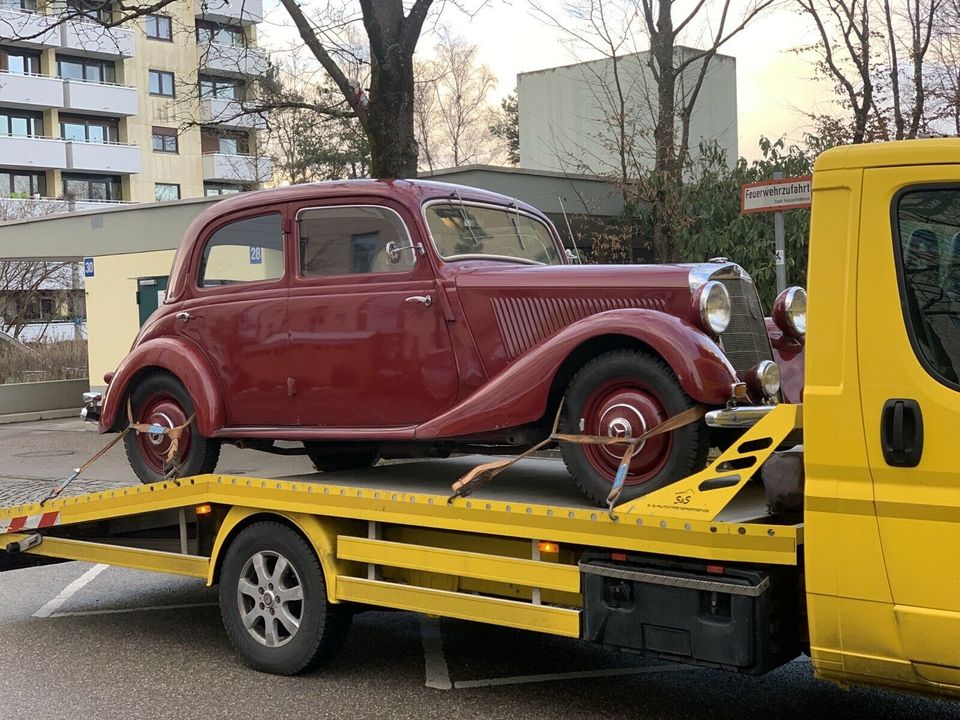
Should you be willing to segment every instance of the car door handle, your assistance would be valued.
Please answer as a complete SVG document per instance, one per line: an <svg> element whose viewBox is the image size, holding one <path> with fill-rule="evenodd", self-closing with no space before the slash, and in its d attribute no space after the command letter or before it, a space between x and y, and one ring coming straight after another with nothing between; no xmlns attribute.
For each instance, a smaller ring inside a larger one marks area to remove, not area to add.
<svg viewBox="0 0 960 720"><path fill-rule="evenodd" d="M432 296L428 295L422 296L415 296L407 297L405 300L406 303L417 302L422 304L427 307L430 307L432 304Z"/></svg>
<svg viewBox="0 0 960 720"><path fill-rule="evenodd" d="M180 311L175 314L175 317L179 320L185 323L189 321L191 317L190 313L185 311Z"/></svg>
<svg viewBox="0 0 960 720"><path fill-rule="evenodd" d="M881 418L881 445L885 461L892 467L916 467L921 460L923 445L923 424L921 408L916 400L908 399L889 399L884 405Z"/></svg>

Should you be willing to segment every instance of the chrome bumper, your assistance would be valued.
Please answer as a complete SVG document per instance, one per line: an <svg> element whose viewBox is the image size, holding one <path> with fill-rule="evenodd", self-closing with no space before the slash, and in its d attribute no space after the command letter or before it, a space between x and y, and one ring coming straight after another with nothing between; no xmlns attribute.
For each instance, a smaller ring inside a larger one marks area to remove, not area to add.
<svg viewBox="0 0 960 720"><path fill-rule="evenodd" d="M764 405L760 406L744 406L714 410L707 413L705 417L706 424L711 427L720 428L741 428L752 427L776 407L776 405Z"/></svg>
<svg viewBox="0 0 960 720"><path fill-rule="evenodd" d="M84 406L81 410L80 415L81 419L90 422L99 423L101 414L102 394L98 392L85 392L82 396Z"/></svg>

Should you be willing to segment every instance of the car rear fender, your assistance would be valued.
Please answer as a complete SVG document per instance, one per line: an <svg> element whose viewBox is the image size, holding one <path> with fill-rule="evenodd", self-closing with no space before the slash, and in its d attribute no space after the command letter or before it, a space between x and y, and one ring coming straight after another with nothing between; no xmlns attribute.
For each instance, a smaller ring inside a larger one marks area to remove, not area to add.
<svg viewBox="0 0 960 720"><path fill-rule="evenodd" d="M121 429L126 423L126 398L132 382L141 374L150 370L164 370L175 376L184 385L194 404L198 429L203 436L210 437L225 424L225 415L217 378L203 356L192 344L175 338L164 337L147 341L133 349L120 364L109 384L104 398L100 423L100 433Z"/></svg>
<svg viewBox="0 0 960 720"><path fill-rule="evenodd" d="M460 437L523 425L540 419L547 410L551 392L560 372L574 371L597 354L622 347L639 347L658 355L670 366L686 393L699 402L709 405L723 405L731 396L731 386L738 381L735 371L716 342L689 322L656 310L642 309L623 309L599 313L575 322L530 351L452 409L417 428L416 439ZM569 360L579 365L571 369Z"/></svg>

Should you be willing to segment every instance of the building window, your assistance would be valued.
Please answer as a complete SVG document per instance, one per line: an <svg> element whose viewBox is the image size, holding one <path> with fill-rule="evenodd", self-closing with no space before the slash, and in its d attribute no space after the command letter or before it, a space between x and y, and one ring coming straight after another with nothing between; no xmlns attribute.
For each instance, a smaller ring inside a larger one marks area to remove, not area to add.
<svg viewBox="0 0 960 720"><path fill-rule="evenodd" d="M0 0L0 8L19 10L27 12L37 12L38 8L37 0Z"/></svg>
<svg viewBox="0 0 960 720"><path fill-rule="evenodd" d="M42 114L33 112L12 110L13 109L0 108L0 135L7 135L33 137L43 136Z"/></svg>
<svg viewBox="0 0 960 720"><path fill-rule="evenodd" d="M178 153L178 132L175 128L152 127L152 147L154 152Z"/></svg>
<svg viewBox="0 0 960 720"><path fill-rule="evenodd" d="M106 118L91 118L60 115L60 122L61 139L82 142L105 143L118 141L118 120Z"/></svg>
<svg viewBox="0 0 960 720"><path fill-rule="evenodd" d="M173 97L175 93L174 88L174 74L171 72L155 70L149 70L149 94L169 97Z"/></svg>
<svg viewBox="0 0 960 720"><path fill-rule="evenodd" d="M119 176L74 174L62 173L62 186L64 198L78 200L111 201L118 201L122 200L121 191L121 182Z"/></svg>
<svg viewBox="0 0 960 720"><path fill-rule="evenodd" d="M102 24L110 23L113 19L112 8L109 3L98 0L67 0L66 5L68 10L72 16L81 16Z"/></svg>
<svg viewBox="0 0 960 720"><path fill-rule="evenodd" d="M231 79L208 76L201 76L199 80L200 94L200 98L212 98L236 100L241 99L243 95L241 87L237 81Z"/></svg>
<svg viewBox="0 0 960 720"><path fill-rule="evenodd" d="M101 83L116 83L116 77L115 63L110 61L61 55L57 55L57 68L58 76L64 79L82 80Z"/></svg>
<svg viewBox="0 0 960 720"><path fill-rule="evenodd" d="M40 74L40 52L20 49L18 48L0 48L0 71L4 71L12 74Z"/></svg>
<svg viewBox="0 0 960 720"><path fill-rule="evenodd" d="M203 44L214 43L224 45L238 46L242 47L246 45L246 39L243 28L238 26L222 25L207 21L198 21L197 24L196 34L198 43Z"/></svg>
<svg viewBox="0 0 960 720"><path fill-rule="evenodd" d="M147 15L145 23L146 25L146 34L148 38L170 41L172 41L172 22L170 17L162 15Z"/></svg>
<svg viewBox="0 0 960 720"><path fill-rule="evenodd" d="M201 151L205 154L216 153L230 155L244 155L249 154L250 145L248 134L241 132L215 131L204 128L201 132Z"/></svg>
<svg viewBox="0 0 960 720"><path fill-rule="evenodd" d="M32 172L5 170L0 170L0 197L28 198L38 195L42 197L46 195L46 177L44 172Z"/></svg>
<svg viewBox="0 0 960 720"><path fill-rule="evenodd" d="M219 184L211 183L204 183L204 195L210 197L215 196L236 194L240 193L243 189L242 187L234 185Z"/></svg>
<svg viewBox="0 0 960 720"><path fill-rule="evenodd" d="M155 183L155 199L157 202L177 200L180 199L180 184L160 183Z"/></svg>

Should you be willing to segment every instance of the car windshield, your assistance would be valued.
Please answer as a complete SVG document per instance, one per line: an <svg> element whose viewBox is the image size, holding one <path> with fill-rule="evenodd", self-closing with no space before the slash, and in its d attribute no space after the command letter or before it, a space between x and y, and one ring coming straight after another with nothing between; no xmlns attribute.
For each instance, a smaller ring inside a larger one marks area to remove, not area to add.
<svg viewBox="0 0 960 720"><path fill-rule="evenodd" d="M560 253L547 226L536 218L513 209L481 206L452 201L430 204L426 211L427 222L435 244L442 258L446 260L471 259L479 258L538 264L556 265L562 263Z"/></svg>

